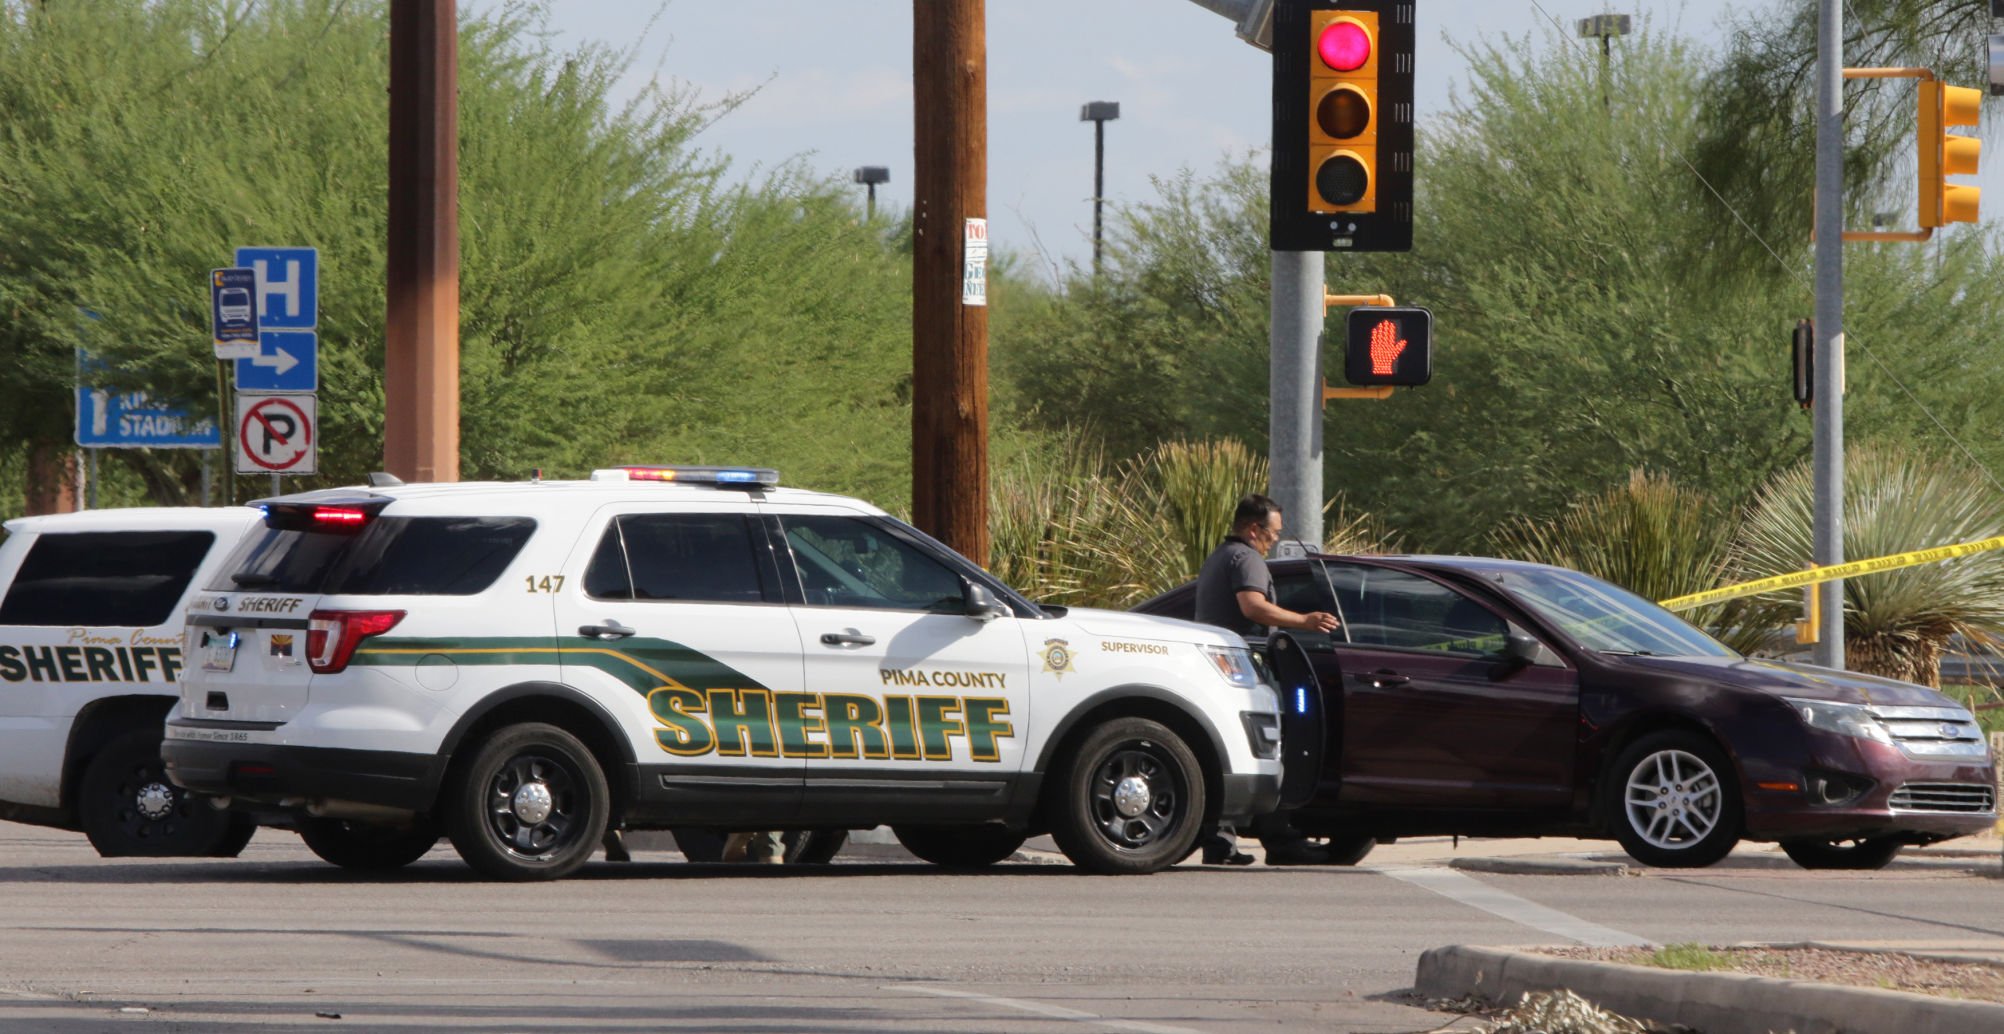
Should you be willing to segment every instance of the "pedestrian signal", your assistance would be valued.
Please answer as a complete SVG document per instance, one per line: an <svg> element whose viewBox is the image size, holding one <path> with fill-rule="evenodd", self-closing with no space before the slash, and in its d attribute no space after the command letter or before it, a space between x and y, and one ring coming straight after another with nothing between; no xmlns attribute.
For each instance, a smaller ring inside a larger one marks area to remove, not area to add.
<svg viewBox="0 0 2004 1034"><path fill-rule="evenodd" d="M1364 386L1415 386L1427 384L1431 377L1431 345L1432 315L1429 309L1415 307L1356 307L1348 312L1346 320L1345 377L1350 384Z"/></svg>

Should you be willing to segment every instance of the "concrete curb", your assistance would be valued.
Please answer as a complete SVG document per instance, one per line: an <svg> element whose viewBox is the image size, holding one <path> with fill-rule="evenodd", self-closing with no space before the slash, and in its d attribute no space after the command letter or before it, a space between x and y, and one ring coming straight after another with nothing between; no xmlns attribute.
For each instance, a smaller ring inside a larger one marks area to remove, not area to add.
<svg viewBox="0 0 2004 1034"><path fill-rule="evenodd" d="M1630 875L1633 871L1629 865L1623 863L1571 856L1505 856L1501 857L1465 857L1452 859L1448 864L1450 868L1466 871L1518 875L1597 875L1620 876Z"/></svg>
<svg viewBox="0 0 2004 1034"><path fill-rule="evenodd" d="M1789 1030L1797 1034L1844 1034L1848 1032L1897 1032L1901 1034L1993 1034L2004 1029L2004 1004L1938 998L1905 992L1841 986L1730 973L1692 972L1552 957L1502 948L1456 945L1426 950L1419 959L1415 988L1430 998L1457 999L1472 995L1512 1004L1525 992L1567 989L1615 1013L1663 1024L1679 1024L1709 1034L1762 1034Z"/></svg>

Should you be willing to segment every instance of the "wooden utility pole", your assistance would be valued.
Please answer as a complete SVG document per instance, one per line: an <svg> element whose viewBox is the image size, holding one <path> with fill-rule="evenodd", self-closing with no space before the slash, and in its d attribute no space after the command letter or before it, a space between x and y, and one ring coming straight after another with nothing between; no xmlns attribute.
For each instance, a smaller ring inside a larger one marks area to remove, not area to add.
<svg viewBox="0 0 2004 1034"><path fill-rule="evenodd" d="M457 223L456 0L390 0L389 138L384 456L385 469L406 481L455 482L459 475L459 253Z"/></svg>
<svg viewBox="0 0 2004 1034"><path fill-rule="evenodd" d="M914 0L915 184L913 288L913 514L915 524L985 567L988 558L987 455L988 419L986 283L986 113L984 0ZM977 232L981 265L977 270L968 259Z"/></svg>

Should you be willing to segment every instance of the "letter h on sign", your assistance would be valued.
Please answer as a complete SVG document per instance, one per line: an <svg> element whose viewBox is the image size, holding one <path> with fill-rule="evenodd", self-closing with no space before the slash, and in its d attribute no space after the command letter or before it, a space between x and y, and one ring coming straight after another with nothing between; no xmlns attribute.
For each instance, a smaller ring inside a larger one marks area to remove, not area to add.
<svg viewBox="0 0 2004 1034"><path fill-rule="evenodd" d="M241 247L236 250L235 265L254 269L259 292L260 329L307 330L317 326L317 250L309 247Z"/></svg>

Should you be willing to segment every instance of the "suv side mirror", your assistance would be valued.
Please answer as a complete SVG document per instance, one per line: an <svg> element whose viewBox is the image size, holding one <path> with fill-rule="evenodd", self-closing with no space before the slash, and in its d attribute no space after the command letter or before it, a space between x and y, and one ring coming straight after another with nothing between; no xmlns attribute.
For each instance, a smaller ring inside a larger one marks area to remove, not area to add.
<svg viewBox="0 0 2004 1034"><path fill-rule="evenodd" d="M983 586L970 580L964 580L964 612L968 617L983 623L993 620L1005 614L1005 609L990 590Z"/></svg>

